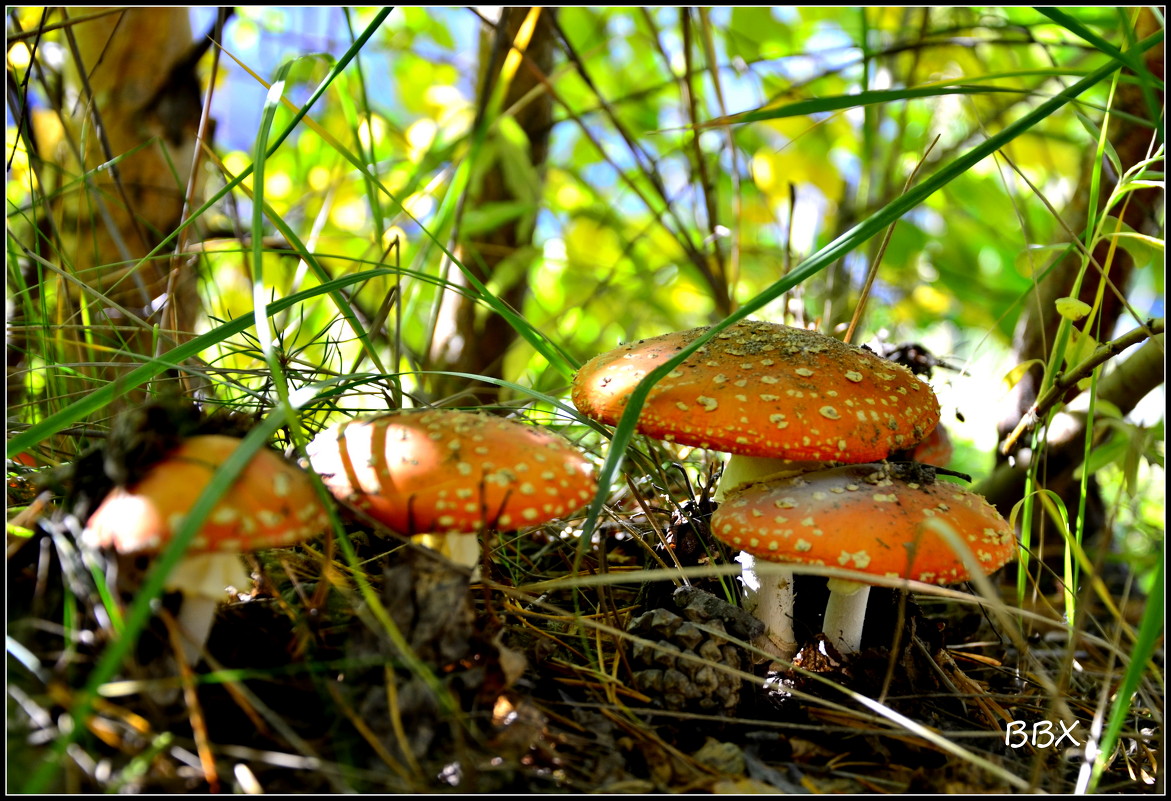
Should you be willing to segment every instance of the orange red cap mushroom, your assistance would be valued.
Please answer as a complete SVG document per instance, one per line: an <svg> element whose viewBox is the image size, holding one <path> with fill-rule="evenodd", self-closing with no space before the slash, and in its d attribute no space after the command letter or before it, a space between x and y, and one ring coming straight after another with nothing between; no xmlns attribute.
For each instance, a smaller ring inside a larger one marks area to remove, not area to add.
<svg viewBox="0 0 1171 801"><path fill-rule="evenodd" d="M912 446L930 432L939 420L939 405L930 387L904 368L869 351L816 332L768 322L742 321L717 334L653 387L639 416L638 431L662 440L743 455L798 460L865 462L886 457L891 451ZM698 328L633 342L593 358L578 371L571 393L575 404L585 415L609 424L618 423L632 390L651 370L667 361L708 329Z"/></svg>
<svg viewBox="0 0 1171 801"><path fill-rule="evenodd" d="M451 410L402 411L349 421L318 435L307 449L311 465L334 495L402 534L465 534L491 528L509 530L535 525L566 515L584 505L597 491L591 463L565 439L547 430L494 416Z"/></svg>
<svg viewBox="0 0 1171 801"><path fill-rule="evenodd" d="M937 584L959 583L970 579L973 567L988 575L1016 557L1016 540L1012 528L983 497L950 482L935 479L930 473L904 474L886 463L840 466L779 480L745 485L730 492L711 518L712 534L760 559L795 564L836 566L881 576L899 577ZM839 651L856 650L855 636L849 632L839 644ZM827 611L826 633L835 639L834 625ZM951 531L960 539L958 546L946 535Z"/></svg>
<svg viewBox="0 0 1171 801"><path fill-rule="evenodd" d="M804 564L839 566L869 573L941 584L960 583L970 578L968 563L930 521L942 522L957 532L987 574L1015 558L1015 532L986 499L944 479L931 481L900 477L890 464L843 465L772 482L751 484L733 490L712 518L712 532L725 541L760 558Z"/></svg>
<svg viewBox="0 0 1171 801"><path fill-rule="evenodd" d="M214 472L239 446L242 440L217 434L189 437L130 487L115 487L88 519L84 537L94 547L111 547L123 554L159 550L169 542L184 518L209 483ZM228 552L234 554L272 547L288 546L322 533L328 524L328 516L306 473L269 449L259 450L214 508L188 547L188 553Z"/></svg>
<svg viewBox="0 0 1171 801"><path fill-rule="evenodd" d="M166 580L165 588L185 594L179 620L189 637L188 661L196 661L211 625L216 604L225 598L226 586L241 587L250 580L238 556L244 552L291 545L324 532L329 524L329 516L305 473L273 451L264 449L257 452L215 506L189 545L186 554ZM88 519L82 541L90 547L112 549L123 554L158 552L167 546L220 465L240 446L241 439L219 435L204 435L187 438L129 487L115 487Z"/></svg>

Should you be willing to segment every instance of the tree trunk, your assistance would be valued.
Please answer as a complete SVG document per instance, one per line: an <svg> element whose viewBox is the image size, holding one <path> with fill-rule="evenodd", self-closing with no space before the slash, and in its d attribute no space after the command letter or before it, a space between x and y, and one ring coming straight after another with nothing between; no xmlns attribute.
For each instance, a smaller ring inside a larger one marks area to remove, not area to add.
<svg viewBox="0 0 1171 801"><path fill-rule="evenodd" d="M482 282L491 285L495 294L512 308L521 311L529 291L529 268L534 256L532 248L536 216L539 209L541 184L527 185L522 182L523 173L511 172L497 149L478 180L474 178L464 209L487 209L507 203L532 203L532 207L492 229L467 236L457 234L456 256ZM504 359L518 335L504 318L454 291L445 292L437 314L429 356L430 369L504 378ZM502 109L507 112L538 86L552 67L554 35L550 17L556 10L542 9L530 41L505 93ZM480 115L502 76L502 66L529 12L528 8L504 8L494 32L490 30L481 51ZM539 176L546 159L552 116L551 96L540 91L511 114L528 142L528 161L534 174ZM460 405L480 405L498 401L501 393L496 385L445 376L432 376L431 395L435 401L460 395ZM460 286L468 286L467 278L452 264L447 279ZM497 127L487 141L503 137Z"/></svg>
<svg viewBox="0 0 1171 801"><path fill-rule="evenodd" d="M194 46L186 8L132 8L107 10L76 8L63 12L76 23L62 28L61 41L66 55L57 96L56 119L33 127L37 134L29 149L40 186L38 254L43 261L24 271L29 277L26 298L16 298L10 310L17 318L45 297L51 320L23 314L42 328L26 340L29 352L43 357L50 368L66 363L71 369L60 373L52 395L70 400L118 377L146 358L169 349L190 336L199 307L193 263L168 246L156 259L140 261L180 224L191 179L202 101L194 64L202 50ZM33 65L35 77L49 75L48 65ZM62 270L60 274L44 267L46 263Z"/></svg>

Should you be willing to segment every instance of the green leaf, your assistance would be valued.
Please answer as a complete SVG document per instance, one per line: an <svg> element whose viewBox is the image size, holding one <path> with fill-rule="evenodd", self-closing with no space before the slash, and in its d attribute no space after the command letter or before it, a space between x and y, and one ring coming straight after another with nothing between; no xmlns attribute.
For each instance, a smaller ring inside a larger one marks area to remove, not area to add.
<svg viewBox="0 0 1171 801"><path fill-rule="evenodd" d="M731 9L730 22L727 33L729 55L740 58L750 64L763 59L774 58L785 51L792 42L791 28L787 25L783 25L775 18L773 8L768 6L736 6Z"/></svg>
<svg viewBox="0 0 1171 801"><path fill-rule="evenodd" d="M932 86L894 90L870 90L848 95L822 97L785 104L777 107L767 107L716 119L698 126L704 128L733 124L740 124L837 111L904 100L941 97L951 95L978 95L998 93L1023 94L1021 90L1010 88L986 86L951 86L938 85Z"/></svg>
<svg viewBox="0 0 1171 801"><path fill-rule="evenodd" d="M461 228L464 236L475 236L485 232L495 230L508 223L521 219L535 211L536 207L531 201L500 201L480 205L475 208L465 212Z"/></svg>

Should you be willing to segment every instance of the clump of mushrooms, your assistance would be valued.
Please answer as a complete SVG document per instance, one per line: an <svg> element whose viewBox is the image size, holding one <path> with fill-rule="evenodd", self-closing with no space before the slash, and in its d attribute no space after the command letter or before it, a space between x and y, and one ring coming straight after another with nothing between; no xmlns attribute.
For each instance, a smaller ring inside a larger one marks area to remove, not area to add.
<svg viewBox="0 0 1171 801"><path fill-rule="evenodd" d="M241 553L296 544L326 531L330 519L307 474L272 450L259 450L216 504L173 571L166 577L164 589L182 592L183 599L177 619L184 642L184 654L189 664L198 663L219 603L227 600L226 587L247 588L252 580L241 559ZM242 440L224 435L202 435L186 438L129 486L113 488L90 516L82 536L84 544L96 548L110 548L122 555L159 553L170 543L186 516L210 482L217 468L238 448Z"/></svg>
<svg viewBox="0 0 1171 801"><path fill-rule="evenodd" d="M336 497L400 534L414 536L458 565L474 569L482 559L478 531L513 530L557 519L583 506L597 491L591 463L564 438L545 429L494 416L453 410L398 411L349 421L316 436L307 449L310 463Z"/></svg>
<svg viewBox="0 0 1171 801"><path fill-rule="evenodd" d="M872 352L813 331L762 321L742 321L726 328L694 352L652 388L638 418L637 431L656 439L731 453L714 497L718 502L735 486L772 477L790 476L825 467L827 462L867 462L884 458L896 450L912 447L930 433L939 420L939 405L930 387L906 368L882 358ZM571 396L580 412L611 426L619 421L634 388L656 367L663 364L709 329L698 328L633 342L593 358L578 371ZM759 579L756 614L765 624L775 655L787 660L797 651L792 622L792 577L789 571L773 569Z"/></svg>
<svg viewBox="0 0 1171 801"><path fill-rule="evenodd" d="M722 540L766 560L808 565L836 566L871 575L901 578L943 585L965 582L977 573L988 575L1015 558L1016 540L1012 528L983 497L946 480L936 480L931 468L910 468L884 463L841 466L776 480L747 484L732 491L710 519L713 533ZM858 652L870 585L861 580L833 578L822 631L841 655Z"/></svg>

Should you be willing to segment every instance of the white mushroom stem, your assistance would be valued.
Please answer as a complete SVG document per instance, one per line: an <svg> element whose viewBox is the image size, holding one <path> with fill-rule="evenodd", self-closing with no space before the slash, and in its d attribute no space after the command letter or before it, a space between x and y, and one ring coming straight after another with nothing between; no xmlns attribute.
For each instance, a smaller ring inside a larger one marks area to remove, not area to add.
<svg viewBox="0 0 1171 801"><path fill-rule="evenodd" d="M832 577L828 582L830 594L826 609L822 631L841 655L853 654L859 651L867 603L870 592L870 585Z"/></svg>
<svg viewBox="0 0 1171 801"><path fill-rule="evenodd" d="M743 552L738 560L744 565L745 582L750 591L755 587L756 594L754 615L765 624L767 643L760 643L780 659L788 661L797 653L797 646L793 625L793 575L791 570L777 565L769 569L763 576L756 570L754 556ZM824 466L821 462L800 462L783 459L731 454L713 494L714 501L722 502L728 491L746 483L789 476Z"/></svg>
<svg viewBox="0 0 1171 801"><path fill-rule="evenodd" d="M227 599L226 588L231 587L241 590L251 587L251 578L238 553L205 553L184 556L167 580L164 588L183 593L183 598L177 618L184 645L184 654L189 665L193 666L199 663L213 623L218 605Z"/></svg>
<svg viewBox="0 0 1171 801"><path fill-rule="evenodd" d="M477 570L481 563L481 551L478 534L472 533L450 533L446 534L430 533L417 535L411 538L414 542L437 552L452 562L473 572L473 579L478 575Z"/></svg>
<svg viewBox="0 0 1171 801"><path fill-rule="evenodd" d="M186 663L190 666L196 666L202 658L203 648L210 634L219 601L205 596L190 596L184 595L176 621L178 625Z"/></svg>
<svg viewBox="0 0 1171 801"><path fill-rule="evenodd" d="M777 458L747 456L731 454L713 493L713 501L722 502L727 492L744 484L796 475L811 470L824 468L828 466L826 462L808 461L795 461Z"/></svg>
<svg viewBox="0 0 1171 801"><path fill-rule="evenodd" d="M746 574L751 569L759 585L756 592L756 608L753 613L764 625L766 642L758 643L779 659L789 661L797 654L798 647L793 626L793 572L786 567L770 564L762 571L755 570L752 555L744 554L740 560L745 566Z"/></svg>

